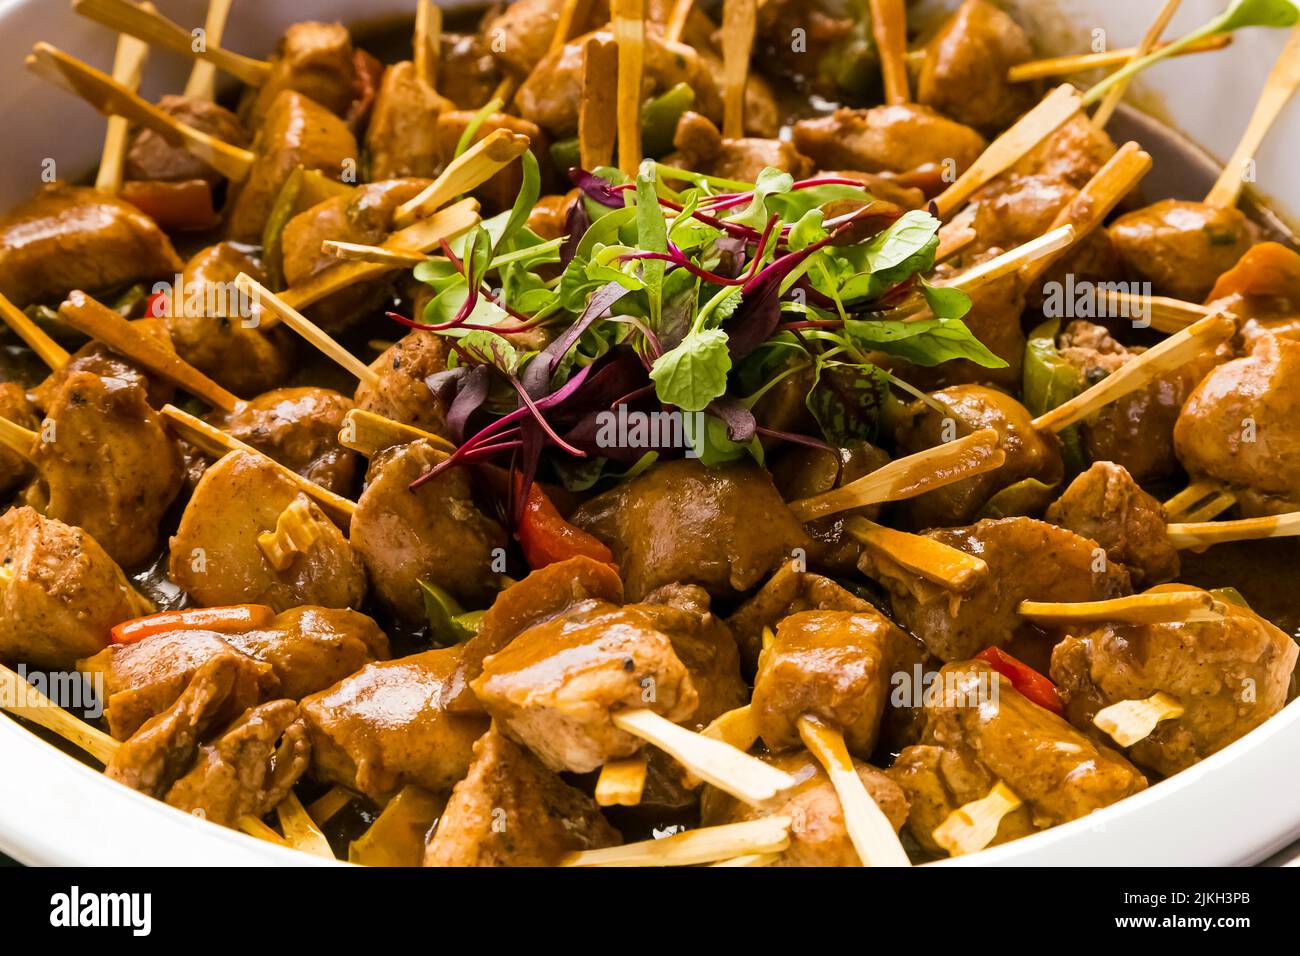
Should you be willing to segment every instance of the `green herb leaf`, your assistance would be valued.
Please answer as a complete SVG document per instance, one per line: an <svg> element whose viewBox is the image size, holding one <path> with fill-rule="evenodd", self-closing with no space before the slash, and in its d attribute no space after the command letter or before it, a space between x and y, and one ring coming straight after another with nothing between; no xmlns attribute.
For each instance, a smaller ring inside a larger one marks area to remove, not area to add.
<svg viewBox="0 0 1300 956"><path fill-rule="evenodd" d="M747 226L762 233L772 213L768 204L769 197L779 194L789 193L794 181L790 174L773 167L766 167L761 171L753 188L753 197L749 205L741 212L728 217L728 221Z"/></svg>
<svg viewBox="0 0 1300 956"><path fill-rule="evenodd" d="M656 386L656 393L660 400L688 412L702 412L712 401L725 393L731 364L727 334L720 329L691 330L676 348L661 355L652 366L649 376Z"/></svg>
<svg viewBox="0 0 1300 956"><path fill-rule="evenodd" d="M930 367L955 359L966 359L987 368L1006 368L1008 363L994 354L978 340L962 321L936 317L917 321L849 319L845 323L845 332L850 339L861 345L903 358L913 364Z"/></svg>
<svg viewBox="0 0 1300 956"><path fill-rule="evenodd" d="M418 584L423 594L426 617L428 621L432 640L438 646L448 646L460 643L475 635L477 622L466 620L470 616L456 600L444 589L420 579Z"/></svg>

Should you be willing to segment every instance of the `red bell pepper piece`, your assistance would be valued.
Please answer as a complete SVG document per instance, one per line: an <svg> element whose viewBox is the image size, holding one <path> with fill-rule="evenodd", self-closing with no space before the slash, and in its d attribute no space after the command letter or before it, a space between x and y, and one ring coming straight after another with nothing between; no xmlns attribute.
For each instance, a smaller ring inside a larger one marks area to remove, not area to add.
<svg viewBox="0 0 1300 956"><path fill-rule="evenodd" d="M166 231L207 230L220 222L215 210L210 184L203 180L189 180L178 182L148 181L128 181L122 185L121 198L141 210Z"/></svg>
<svg viewBox="0 0 1300 956"><path fill-rule="evenodd" d="M585 556L606 564L614 564L611 550L593 536L571 524L563 518L540 486L533 482L529 487L522 515L516 530L516 537L531 568L536 570L553 563L577 556Z"/></svg>
<svg viewBox="0 0 1300 956"><path fill-rule="evenodd" d="M1059 715L1064 715L1064 706L1055 686L1051 680L1009 654L996 647L989 647L975 657L983 661L1009 680L1015 690L1034 703Z"/></svg>
<svg viewBox="0 0 1300 956"><path fill-rule="evenodd" d="M130 644L156 634L178 630L209 630L221 632L240 632L268 625L275 616L274 610L266 605L246 604L220 607L194 608L159 613L118 623L111 630L112 641L116 644Z"/></svg>

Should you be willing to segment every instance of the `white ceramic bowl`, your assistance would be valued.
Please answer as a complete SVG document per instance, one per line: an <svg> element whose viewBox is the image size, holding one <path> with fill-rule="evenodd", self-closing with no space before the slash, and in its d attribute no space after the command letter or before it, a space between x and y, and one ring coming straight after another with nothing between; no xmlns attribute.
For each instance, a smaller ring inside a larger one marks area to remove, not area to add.
<svg viewBox="0 0 1300 956"><path fill-rule="evenodd" d="M946 865L1228 865L1256 863L1300 837L1300 705L1293 704L1261 728L1193 768L1085 819ZM0 722L0 849L25 863L55 865L307 865L324 862L201 821L111 782L5 718ZM98 158L103 119L25 72L21 61L36 40L47 40L108 70L115 38L73 14L65 0L0 0L0 129L5 129L0 201L5 208L25 198L38 184L42 161L53 157L64 179L85 174ZM1224 53L1170 62L1134 86L1133 101L1181 129L1221 160L1231 152L1263 80L1285 38L1276 32L1249 31ZM1103 29L1111 47L1132 45L1140 38L1157 5L1116 0L1011 0L1016 18L1032 29L1043 53L1087 50L1095 29ZM310 18L352 20L413 11L414 0L238 0L225 45L250 55L266 56L288 22ZM1257 158L1260 189L1284 215L1300 213L1300 179L1287 174L1286 158L1300 149L1300 104L1295 103ZM144 91L152 97L182 87L188 66L182 59L159 51L150 61ZM1221 10L1223 0L1186 0L1170 29L1173 36ZM206 0L154 0L166 14L183 24L201 24Z"/></svg>

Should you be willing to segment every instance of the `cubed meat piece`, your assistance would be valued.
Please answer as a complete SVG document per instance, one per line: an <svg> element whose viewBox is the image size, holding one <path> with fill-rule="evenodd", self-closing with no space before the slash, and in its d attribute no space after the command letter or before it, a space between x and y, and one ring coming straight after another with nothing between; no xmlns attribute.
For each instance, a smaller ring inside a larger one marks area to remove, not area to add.
<svg viewBox="0 0 1300 956"><path fill-rule="evenodd" d="M1129 757L1142 768L1167 776L1190 767L1251 731L1286 706L1300 648L1291 636L1249 609L1227 601L1225 618L1215 621L1137 625L1104 625L1080 636L1067 636L1052 653L1051 675L1061 691L1071 723L1100 741L1106 739L1091 723L1099 710L1120 701L1146 699L1159 691L1171 697L1185 709L1181 716L1160 721L1150 735L1129 747ZM1183 585L1168 585L1157 590L1196 590Z"/></svg>
<svg viewBox="0 0 1300 956"><path fill-rule="evenodd" d="M29 430L36 430L40 424L40 416L21 385L15 382L0 382L0 417ZM34 473L29 460L6 448L0 448L0 498L7 499L12 493L30 480Z"/></svg>
<svg viewBox="0 0 1300 956"><path fill-rule="evenodd" d="M1049 231L1057 215L1078 197L1079 189L1064 180L1044 175L1005 175L996 178L975 193L969 206L973 214L971 225L976 237L964 252L963 263L970 251L1003 250L1014 248Z"/></svg>
<svg viewBox="0 0 1300 956"><path fill-rule="evenodd" d="M951 526L974 520L992 496L1003 489L1029 478L1051 487L1062 479L1064 466L1056 436L1034 428L1032 415L1015 399L1002 392L979 385L957 385L935 392L931 397L949 412L943 415L929 402L917 400L909 406L896 435L901 452L917 453L982 429L994 429L999 435L999 446L1006 454L1006 462L998 469L953 483L910 500L905 506L910 521L915 528Z"/></svg>
<svg viewBox="0 0 1300 956"><path fill-rule="evenodd" d="M50 406L33 459L48 494L47 515L86 529L113 559L124 567L136 567L157 556L161 520L183 485L181 454L158 414L149 406L145 390L135 383L78 371L68 376Z"/></svg>
<svg viewBox="0 0 1300 956"><path fill-rule="evenodd" d="M1063 181L1076 188L1082 188L1115 154L1116 146L1108 134L1094 125L1085 111L1078 111L1027 153L1003 175L1008 176L1039 176Z"/></svg>
<svg viewBox="0 0 1300 956"><path fill-rule="evenodd" d="M660 463L636 478L583 504L571 517L573 523L596 536L611 548L619 563L629 599L638 600L657 587L672 583L697 583L715 597L730 597L750 589L798 548L807 547L809 540L761 466L738 463L709 468L693 458Z"/></svg>
<svg viewBox="0 0 1300 956"><path fill-rule="evenodd" d="M55 183L39 191L34 198L13 209L0 220L0 292L20 308L34 303L59 301L71 290L80 289L93 293L143 281L174 278L183 265L168 238L148 216L126 202L91 189Z"/></svg>
<svg viewBox="0 0 1300 956"><path fill-rule="evenodd" d="M458 33L444 31L442 36L437 83L438 92L452 101L459 110L477 110L489 101L502 79L496 60L490 49L490 38L480 32Z"/></svg>
<svg viewBox="0 0 1300 956"><path fill-rule="evenodd" d="M549 50L559 20L561 0L517 0L487 19L483 25L483 31L488 38L501 38L500 42L492 47L492 51L502 71L521 79L527 77ZM572 23L571 33L583 33L586 23Z"/></svg>
<svg viewBox="0 0 1300 956"><path fill-rule="evenodd" d="M674 722L684 721L696 711L699 698L685 665L677 655L670 637L658 628L658 617L634 605L622 607L592 600L518 635L503 649L483 660L483 672L470 684L477 698L506 734L523 743L550 769L586 773L613 759L629 756L641 749L641 740L614 725L611 715L618 710L647 708Z"/></svg>
<svg viewBox="0 0 1300 956"><path fill-rule="evenodd" d="M369 174L372 180L379 181L409 177L432 178L439 172L439 163L435 127L439 114L456 108L453 103L436 92L419 78L411 61L402 61L388 67L384 72L366 134L366 146L369 157Z"/></svg>
<svg viewBox="0 0 1300 956"><path fill-rule="evenodd" d="M297 344L295 333L283 326L266 329L245 326L246 316L240 316L238 294L233 283L241 272L262 283L267 280L260 261L251 248L224 241L199 251L186 264L182 276L185 298L173 303L165 320L173 342L181 357L239 396L250 397L284 384L294 369Z"/></svg>
<svg viewBox="0 0 1300 956"><path fill-rule="evenodd" d="M358 408L447 437L446 406L431 390L426 381L430 376L446 371L449 351L446 338L433 332L414 330L389 347L372 362L370 367L379 377L373 386L363 382L357 388L355 399Z"/></svg>
<svg viewBox="0 0 1300 956"><path fill-rule="evenodd" d="M306 21L291 24L279 42L271 73L252 101L247 120L248 129L256 131L269 122L276 110L279 97L286 91L295 91L339 117L346 115L356 95L354 50L348 30L340 24Z"/></svg>
<svg viewBox="0 0 1300 956"><path fill-rule="evenodd" d="M359 607L366 593L365 567L342 533L269 459L254 453L235 451L226 455L207 470L199 482L170 543L169 577L204 605L217 606L242 603L265 603L280 612L304 604L338 608ZM283 514L292 505L306 510L308 527L303 535L312 539L305 549L290 555L286 567L276 568L258 540L261 535L275 532Z"/></svg>
<svg viewBox="0 0 1300 956"><path fill-rule="evenodd" d="M1008 82L1007 75L1010 68L1032 58L1033 50L1025 31L1006 13L984 0L965 0L926 45L922 69L917 82L917 101L992 136L1009 126L1036 103L1033 84Z"/></svg>
<svg viewBox="0 0 1300 956"><path fill-rule="evenodd" d="M837 5L804 3L800 0L768 0L758 6L754 61L782 79L835 100L846 93L845 81L853 82L861 72L878 75L879 65L872 46L863 35L871 32L865 16L855 18L853 9ZM702 12L702 22L693 40L689 29L682 35L686 42L708 41L717 30ZM699 12L699 6L693 6L692 13ZM797 36L801 43L792 42Z"/></svg>
<svg viewBox="0 0 1300 956"><path fill-rule="evenodd" d="M621 844L621 835L609 824L590 797L565 783L532 755L492 728L474 744L474 759L467 776L457 784L426 850L425 866L555 866L569 853Z"/></svg>
<svg viewBox="0 0 1300 956"><path fill-rule="evenodd" d="M526 223L527 227L545 240L556 239L566 235L568 231L568 218L582 194L576 188L567 193L542 196L530 212Z"/></svg>
<svg viewBox="0 0 1300 956"><path fill-rule="evenodd" d="M874 750L889 687L889 645L902 638L889 635L896 627L875 611L805 611L782 619L770 644L761 652L751 705L763 740L769 750L780 751L802 746L798 723L805 714L817 717L843 733L849 752L865 759Z"/></svg>
<svg viewBox="0 0 1300 956"><path fill-rule="evenodd" d="M947 663L971 658L990 646L1005 647L1032 666L1045 667L1051 641L1017 612L1021 601L1076 602L1106 600L1131 593L1129 572L1121 565L1109 561L1100 544L1059 527L1029 518L984 520L967 527L931 531L927 537L985 561L988 573L979 575L965 591L956 593L922 579L880 552L864 551L861 570L891 590L894 615L900 624L923 641L930 652Z"/></svg>
<svg viewBox="0 0 1300 956"><path fill-rule="evenodd" d="M30 507L14 507L0 516L0 660L53 669L70 669L78 659L97 653L108 643L113 625L153 612L153 604L133 589L123 573L97 542L86 531L40 515Z"/></svg>
<svg viewBox="0 0 1300 956"><path fill-rule="evenodd" d="M1278 514L1300 509L1300 434L1295 425L1300 416L1300 342L1264 335L1250 354L1215 367L1193 390L1183 407L1174 430L1174 440L1180 462L1195 479L1207 478L1223 482L1238 492L1238 504L1247 515Z"/></svg>
<svg viewBox="0 0 1300 956"><path fill-rule="evenodd" d="M1256 231L1242 212L1235 207L1210 206L1200 202L1169 199L1121 216L1110 225L1108 232L1126 267L1135 277L1151 283L1155 294L1196 302L1203 301L1221 275L1233 267L1254 242Z"/></svg>
<svg viewBox="0 0 1300 956"><path fill-rule="evenodd" d="M503 113L493 113L481 121L471 139L469 145L479 142L491 133L502 129L529 137L531 151L538 161L544 186L551 182L550 140L536 124L527 119ZM494 212L510 209L519 193L522 183L522 168L520 163L512 162L473 190L472 194L481 200L485 212ZM475 111L451 110L439 115L434 130L439 167L443 168L454 160L461 137L478 115Z"/></svg>
<svg viewBox="0 0 1300 956"><path fill-rule="evenodd" d="M867 172L906 172L930 164L951 166L958 175L970 166L987 146L986 140L976 131L925 106L913 104L881 105L870 109L838 109L830 115L796 122L793 129L794 144L801 153L811 158L818 168L861 170Z"/></svg>
<svg viewBox="0 0 1300 956"><path fill-rule="evenodd" d="M791 843L771 865L786 867L856 867L862 865L847 830L839 797L822 767L807 751L762 756L762 760L795 777L798 785L788 792L781 806L771 810L753 808L712 787L706 788L701 801L701 824L711 826L743 822L771 815L789 816L794 822L790 831ZM854 761L858 776L895 831L899 830L908 816L908 800L904 791L883 772L865 763Z"/></svg>
<svg viewBox="0 0 1300 956"><path fill-rule="evenodd" d="M303 699L301 708L313 746L313 776L322 781L337 784L382 802L410 783L435 793L446 792L464 777L471 763L473 743L488 729L489 721L480 715L452 714L446 708L452 684L459 670L462 646L428 651L395 660L370 664L328 689Z"/></svg>
<svg viewBox="0 0 1300 956"><path fill-rule="evenodd" d="M779 139L754 137L724 138L713 121L699 113L687 110L679 119L673 141L676 152L665 158L666 165L714 176L754 183L764 168L771 167L788 172L797 180L809 176L813 170L812 162L789 142Z"/></svg>
<svg viewBox="0 0 1300 956"><path fill-rule="evenodd" d="M352 496L358 472L358 455L339 444L338 437L345 415L355 406L349 398L330 389L311 387L293 387L268 391L240 404L232 413L215 413L213 420L223 431L261 451L292 470L327 489L343 496Z"/></svg>
<svg viewBox="0 0 1300 956"><path fill-rule="evenodd" d="M495 593L494 557L506 547L508 537L500 524L480 511L473 500L470 473L460 468L449 469L413 490L410 484L446 458L423 440L385 450L373 459L350 528L350 541L365 563L379 601L401 620L420 624L426 617L420 580L439 586L470 605L481 606Z"/></svg>
<svg viewBox="0 0 1300 956"><path fill-rule="evenodd" d="M1096 541L1104 547L1111 559L1126 566L1136 584L1153 584L1177 578L1180 567L1178 552L1169 541L1166 531L1167 516L1159 501L1141 489L1131 475L1120 465L1103 461L1096 463L1073 480L1064 493L1047 511L1045 520Z"/></svg>
<svg viewBox="0 0 1300 956"><path fill-rule="evenodd" d="M182 147L170 145L161 135L150 129L139 129L132 139L125 158L125 175L127 179L176 182L202 179L214 185L223 179L222 175L201 159ZM241 148L248 147L251 137L236 115L218 104L206 99L181 95L164 95L157 104L159 109L183 123L230 145Z"/></svg>
<svg viewBox="0 0 1300 956"><path fill-rule="evenodd" d="M260 243L270 211L283 185L298 167L319 171L334 179L340 179L349 167L355 172L359 146L345 122L308 97L287 88L277 96L256 134L252 149L257 155L251 171L234 199L227 224L227 238L237 242Z"/></svg>
<svg viewBox="0 0 1300 956"><path fill-rule="evenodd" d="M136 365L97 341L91 340L74 352L67 363L47 376L30 394L36 406L47 410L55 405L59 393L71 377L79 373L90 373L105 379L112 379L141 388L145 391L149 406L157 408L173 400L175 390L170 384L156 377L150 377ZM131 325L137 334L174 353L166 321L155 318L131 320Z"/></svg>

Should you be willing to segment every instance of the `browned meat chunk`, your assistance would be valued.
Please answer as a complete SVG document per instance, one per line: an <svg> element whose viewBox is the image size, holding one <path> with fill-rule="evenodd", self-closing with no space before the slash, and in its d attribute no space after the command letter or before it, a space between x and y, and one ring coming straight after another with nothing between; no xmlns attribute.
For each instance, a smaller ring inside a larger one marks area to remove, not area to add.
<svg viewBox="0 0 1300 956"><path fill-rule="evenodd" d="M751 807L712 787L706 789L702 797L701 822L706 826L743 822L769 815L788 816L798 823L790 829L791 845L770 865L790 867L854 867L862 865L847 831L839 798L824 770L808 752L801 750L789 753L763 756L764 761L793 776L798 782L778 808L768 811ZM867 764L855 761L855 769L868 792L897 832L908 816L908 800L903 790L881 771Z"/></svg>
<svg viewBox="0 0 1300 956"><path fill-rule="evenodd" d="M127 179L178 182L192 180L205 180L214 185L222 179L221 175L205 162L183 148L170 145L158 133L142 128L134 135L126 156L125 173ZM206 99L180 95L165 95L158 102L158 108L183 123L232 146L243 148L248 146L251 138L236 115L218 104Z"/></svg>
<svg viewBox="0 0 1300 956"><path fill-rule="evenodd" d="M838 109L832 115L796 122L793 131L794 143L800 153L810 157L818 168L861 170L867 172L905 172L931 164L942 166L949 164L958 175L971 165L988 144L977 131L941 115L928 107L917 105L884 105L868 109Z"/></svg>
<svg viewBox="0 0 1300 956"><path fill-rule="evenodd" d="M472 500L470 472L459 468L449 469L413 491L409 485L443 459L426 440L388 449L373 459L350 529L350 541L366 565L378 599L390 611L407 622L424 622L424 597L418 582L422 580L445 589L458 599L477 606L495 592L494 554L505 548L508 538L499 523L483 514Z"/></svg>
<svg viewBox="0 0 1300 956"><path fill-rule="evenodd" d="M242 271L261 283L267 281L261 263L250 248L224 241L197 252L186 264L182 274L186 298L181 303L173 302L165 321L179 355L236 394L247 398L283 384L293 370L297 341L291 330L281 326L266 330L245 326L234 281Z"/></svg>
<svg viewBox="0 0 1300 956"><path fill-rule="evenodd" d="M291 174L299 167L319 171L334 179L341 179L350 162L354 171L358 156L357 143L344 121L302 94L285 89L276 97L256 135L253 146L257 159L234 200L227 224L227 238L238 242L259 243L274 200Z"/></svg>
<svg viewBox="0 0 1300 956"><path fill-rule="evenodd" d="M899 448L908 453L919 452L981 429L992 428L999 433L999 445L1007 456L1002 468L950 484L908 501L906 508L914 527L925 528L955 525L975 519L991 497L999 491L1025 479L1036 479L1049 486L1061 481L1064 468L1056 436L1034 429L1030 413L1019 402L1002 392L976 385L960 385L941 390L931 396L950 412L945 416L921 399L911 403L898 431Z"/></svg>
<svg viewBox="0 0 1300 956"><path fill-rule="evenodd" d="M113 379L145 390L149 406L158 407L172 400L175 392L171 385L156 378L150 378L138 367L93 339L74 352L67 364L54 371L29 394L38 408L49 409L57 402L59 393L71 377L79 373L90 373L105 379ZM165 320L153 318L132 320L131 325L139 335L147 337L164 348L173 351Z"/></svg>
<svg viewBox="0 0 1300 956"><path fill-rule="evenodd" d="M29 430L35 430L39 427L40 419L35 407L28 398L24 389L16 382L0 382L0 417ZM28 460L7 448L0 448L0 498L7 498L13 492L32 478L33 470Z"/></svg>
<svg viewBox="0 0 1300 956"><path fill-rule="evenodd" d="M33 460L48 494L47 515L86 529L118 563L126 567L141 565L157 554L160 521L182 487L183 477L181 455L157 413L150 408L144 388L135 383L79 371L68 376L51 404Z"/></svg>
<svg viewBox="0 0 1300 956"><path fill-rule="evenodd" d="M96 293L140 281L173 277L183 266L169 239L150 218L128 203L88 188L54 184L0 218L0 292L21 308L34 303L59 300L74 288Z"/></svg>
<svg viewBox="0 0 1300 956"><path fill-rule="evenodd" d="M340 495L350 496L356 481L358 456L340 445L337 438L345 415L354 407L352 401L340 393L325 388L297 387L269 391L239 405L233 412L218 414L214 422L225 432L261 451L297 473Z"/></svg>
<svg viewBox="0 0 1300 956"><path fill-rule="evenodd" d="M735 463L711 469L694 460L685 459L658 464L636 478L585 503L570 519L611 547L620 566L630 600L636 600L665 583L701 584L713 597L727 597L747 590L809 540L761 467Z"/></svg>
<svg viewBox="0 0 1300 956"><path fill-rule="evenodd" d="M484 21L483 32L491 40L499 40L493 47L493 54L502 70L518 78L526 78L548 52L555 33L560 13L561 0L517 0ZM583 33L584 23L573 23L572 32Z"/></svg>
<svg viewBox="0 0 1300 956"><path fill-rule="evenodd" d="M568 853L620 844L621 836L608 824L592 799L551 773L536 758L492 728L474 744L474 759L467 776L457 784L428 846L424 861L427 866L555 866Z"/></svg>
<svg viewBox="0 0 1300 956"><path fill-rule="evenodd" d="M1086 471L1074 479L1063 494L1047 511L1046 520L1096 541L1104 547L1111 559L1125 565L1136 584L1160 583L1177 577L1180 567L1178 552L1169 541L1166 531L1166 513L1160 502L1142 490L1133 478L1122 466L1109 462L1096 462Z"/></svg>
<svg viewBox="0 0 1300 956"><path fill-rule="evenodd" d="M990 646L1007 647L1015 655L1033 666L1044 662L1050 647L1043 634L1018 614L1020 601L1075 602L1103 600L1131 593L1129 573L1123 567L1104 560L1105 552L1098 543L1057 527L1028 517L981 521L968 527L931 531L927 537L985 561L988 569L958 594L920 578L880 552L864 551L861 570L891 589L896 620L923 641L931 652L945 662L969 659Z"/></svg>
<svg viewBox="0 0 1300 956"><path fill-rule="evenodd" d="M496 60L489 48L490 38L479 32L465 34L443 32L437 84L438 92L452 101L458 109L477 110L486 104L502 79Z"/></svg>
<svg viewBox="0 0 1300 956"><path fill-rule="evenodd" d="M0 515L0 659L55 669L69 669L77 659L97 653L108 643L110 629L116 624L153 612L151 603L133 589L122 572L92 537L85 531L42 516L29 507L15 507Z"/></svg>
<svg viewBox="0 0 1300 956"><path fill-rule="evenodd" d="M414 64L409 60L390 65L385 71L375 101L366 136L370 179L379 181L410 177L432 178L440 169L434 132L437 119L441 113L455 108L453 103L433 90L416 75Z"/></svg>
<svg viewBox="0 0 1300 956"><path fill-rule="evenodd" d="M432 332L416 330L409 333L378 356L369 366L380 377L373 387L363 382L357 388L355 399L358 408L444 436L447 432L446 408L425 383L429 377L446 370L449 351L446 338Z"/></svg>
<svg viewBox="0 0 1300 956"><path fill-rule="evenodd" d="M665 164L695 172L748 182L754 182L765 167L773 167L790 173L797 179L811 175L813 163L789 142L775 138L724 138L711 120L699 113L688 111L681 116L674 134L673 144L677 152L666 158Z"/></svg>
<svg viewBox="0 0 1300 956"><path fill-rule="evenodd" d="M658 627L658 619L634 605L620 607L592 600L518 635L503 649L485 659L482 673L470 684L482 705L508 735L522 742L551 769L587 772L612 759L629 756L641 748L642 741L614 725L611 716L616 710L648 708L676 723L693 716L699 698L685 665L676 654L671 639Z"/></svg>
<svg viewBox="0 0 1300 956"><path fill-rule="evenodd" d="M917 88L917 100L969 126L993 135L1011 125L1035 103L1033 85L1008 83L1007 72L1011 67L1032 58L1033 50L1026 33L1006 13L984 0L965 0L927 44Z"/></svg>
<svg viewBox="0 0 1300 956"><path fill-rule="evenodd" d="M937 851L931 831L956 805L983 797L995 782L1002 781L1024 802L1029 813L1004 821L999 837L1007 840L1024 834L1026 825L1042 829L1082 817L1147 787L1144 776L1117 752L1093 742L1056 715L1021 696L1005 678L981 661L947 664L938 674L935 699L927 704L926 744L941 749L936 755L927 746L918 753L904 752L891 776L910 793L915 814L907 828L922 845Z"/></svg>
<svg viewBox="0 0 1300 956"><path fill-rule="evenodd" d="M976 193L969 208L974 211L971 226L975 233L976 239L967 249L984 251L995 248L1002 250L1010 249L1048 232L1058 214L1077 198L1079 189L1060 178L1039 174L1035 175L1005 175L996 178Z"/></svg>
<svg viewBox="0 0 1300 956"><path fill-rule="evenodd" d="M1102 740L1091 719L1103 708L1120 701L1144 699L1163 691L1184 707L1182 716L1161 721L1151 734L1128 749L1131 759L1140 766L1166 776L1183 770L1245 735L1282 709L1286 702L1300 649L1292 637L1245 607L1225 602L1226 617L1217 621L1134 625L1104 625L1081 636L1068 636L1053 650L1051 672L1066 703L1068 717L1075 726ZM1183 585L1168 585L1160 590L1193 590Z"/></svg>
<svg viewBox="0 0 1300 956"><path fill-rule="evenodd" d="M1116 152L1116 146L1107 133L1097 128L1085 112L1081 111L1074 114L1015 164L1004 176L1041 176L1062 181L1076 188L1082 188L1110 159Z"/></svg>
<svg viewBox="0 0 1300 956"><path fill-rule="evenodd" d="M752 707L762 739L770 750L777 751L802 746L798 723L805 714L817 717L843 733L849 752L864 759L873 752L889 688L889 646L902 637L890 637L895 627L875 611L806 611L784 618L761 655L753 693Z"/></svg>
<svg viewBox="0 0 1300 956"><path fill-rule="evenodd" d="M366 593L365 567L342 533L268 458L235 450L207 469L195 490L170 544L169 577L204 605L217 606L242 603L263 603L281 612L304 603L336 608L359 607ZM298 536L311 539L304 549L291 553L283 567L276 566L259 540L264 534L274 533L290 505L307 516Z"/></svg>
<svg viewBox="0 0 1300 956"><path fill-rule="evenodd" d="M1216 367L1193 389L1175 425L1174 440L1180 461L1194 478L1211 478L1239 489L1238 504L1248 514L1278 514L1300 509L1300 442L1295 424L1300 413L1300 343L1266 335L1259 340L1251 354Z"/></svg>
<svg viewBox="0 0 1300 956"><path fill-rule="evenodd" d="M489 728L486 717L447 712L451 687L459 669L462 646L430 651L391 661L370 664L329 689L303 699L301 708L313 746L313 775L324 782L336 783L383 803L405 785L414 784L436 793L445 792L465 776L472 759L472 744Z"/></svg>
<svg viewBox="0 0 1300 956"><path fill-rule="evenodd" d="M305 21L292 24L279 42L271 73L253 101L247 120L248 128L255 131L269 122L277 107L277 101L284 91L296 91L335 115L344 116L355 97L355 71L354 50L348 30L340 24Z"/></svg>
<svg viewBox="0 0 1300 956"><path fill-rule="evenodd" d="M1164 200L1151 206L1121 216L1109 228L1109 234L1129 271L1142 280L1151 282L1155 293L1191 301L1203 301L1221 275L1236 264L1254 241L1254 229L1237 207L1212 207L1199 202Z"/></svg>

